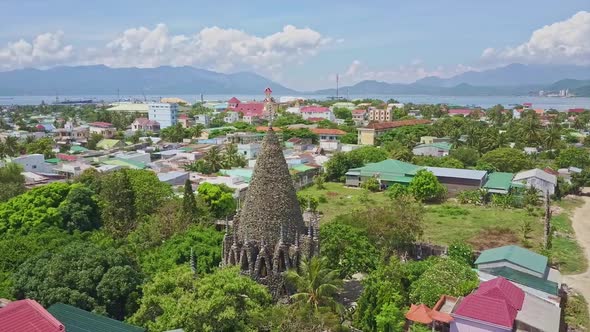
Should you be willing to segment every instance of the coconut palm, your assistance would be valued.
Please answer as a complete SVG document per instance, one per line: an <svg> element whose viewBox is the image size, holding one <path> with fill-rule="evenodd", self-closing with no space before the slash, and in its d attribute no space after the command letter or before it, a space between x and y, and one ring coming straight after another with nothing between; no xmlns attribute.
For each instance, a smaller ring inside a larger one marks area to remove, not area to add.
<svg viewBox="0 0 590 332"><path fill-rule="evenodd" d="M224 165L223 156L222 156L220 148L217 146L213 146L205 153L204 158L203 158L211 170L212 173L218 172Z"/></svg>
<svg viewBox="0 0 590 332"><path fill-rule="evenodd" d="M246 165L246 161L244 157L240 155L236 144L227 144L225 147L225 152L223 156L224 162L224 167L228 168L235 167L243 167Z"/></svg>
<svg viewBox="0 0 590 332"><path fill-rule="evenodd" d="M322 307L328 307L336 311L341 311L342 307L334 299L335 295L342 285L342 281L339 277L338 271L327 268L327 263L326 258L320 258L316 256L309 261L302 261L298 271L293 269L288 271L286 275L287 280L296 287L297 292L290 297L295 302L308 308L316 312Z"/></svg>
<svg viewBox="0 0 590 332"><path fill-rule="evenodd" d="M560 124L556 121L553 121L550 126L548 130L545 133L543 141L544 141L545 148L549 150L552 150L561 139L561 133L562 129Z"/></svg>
<svg viewBox="0 0 590 332"><path fill-rule="evenodd" d="M8 136L5 140L3 144L3 150L4 154L8 156L15 157L19 155L20 153L20 148L18 140L16 137Z"/></svg>

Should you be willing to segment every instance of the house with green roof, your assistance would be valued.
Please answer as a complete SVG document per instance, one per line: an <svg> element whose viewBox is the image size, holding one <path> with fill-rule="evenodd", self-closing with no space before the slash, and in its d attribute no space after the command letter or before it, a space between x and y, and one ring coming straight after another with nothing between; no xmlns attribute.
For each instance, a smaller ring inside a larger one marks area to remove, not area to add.
<svg viewBox="0 0 590 332"><path fill-rule="evenodd" d="M135 326L103 316L96 314L68 305L60 303L55 303L46 310L60 322L64 325L65 331L70 332L142 332L146 331L145 328Z"/></svg>
<svg viewBox="0 0 590 332"><path fill-rule="evenodd" d="M561 286L561 275L559 271L548 266L548 259L547 257L532 251L515 245L502 246L482 251L480 255L474 263L480 276L484 275L502 277L516 284L527 292L555 303L559 303L559 289Z"/></svg>
<svg viewBox="0 0 590 332"><path fill-rule="evenodd" d="M484 184L483 188L487 190L487 191L491 193L508 194L513 186L513 182L512 181L514 177L514 173L500 172L494 172L488 174L488 181Z"/></svg>
<svg viewBox="0 0 590 332"><path fill-rule="evenodd" d="M380 162L367 164L363 167L351 169L345 174L347 186L360 186L361 183L369 178L374 177L380 180L381 184L390 185L396 183L408 184L412 179L418 170L422 169L423 167L397 160L389 159Z"/></svg>
<svg viewBox="0 0 590 332"><path fill-rule="evenodd" d="M103 139L97 143L96 148L99 149L104 150L108 150L116 148L122 148L126 146L124 142L122 140L112 139Z"/></svg>

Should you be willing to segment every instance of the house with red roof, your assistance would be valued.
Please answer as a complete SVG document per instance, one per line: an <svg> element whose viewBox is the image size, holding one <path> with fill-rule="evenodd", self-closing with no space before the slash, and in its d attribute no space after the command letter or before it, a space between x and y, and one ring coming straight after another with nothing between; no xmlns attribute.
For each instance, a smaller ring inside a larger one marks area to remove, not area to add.
<svg viewBox="0 0 590 332"><path fill-rule="evenodd" d="M15 332L19 331L34 332L58 332L65 331L64 325L48 312L38 303L35 300L27 299L11 302L0 308L0 331Z"/></svg>
<svg viewBox="0 0 590 332"><path fill-rule="evenodd" d="M358 124L361 123L367 119L367 111L363 109L358 109L351 111L352 115L352 120L356 123Z"/></svg>
<svg viewBox="0 0 590 332"><path fill-rule="evenodd" d="M502 277L498 277L481 283L476 291L462 299L457 303L451 315L453 320L450 324L450 332L478 332L482 331L499 332L522 331L537 331L556 332L560 331L561 321L561 313L560 308L544 300L525 292L515 284Z"/></svg>
<svg viewBox="0 0 590 332"><path fill-rule="evenodd" d="M160 124L157 121L151 120L147 118L136 118L132 124L131 125L131 130L135 132L136 131L155 132L159 132L160 128Z"/></svg>
<svg viewBox="0 0 590 332"><path fill-rule="evenodd" d="M320 141L338 141L341 136L348 134L344 131L339 129L319 128L312 128L311 131L319 136Z"/></svg>
<svg viewBox="0 0 590 332"><path fill-rule="evenodd" d="M241 103L236 106L233 111L240 113L242 117L242 121L251 124L255 123L258 120L264 117L265 103L261 102L249 102L245 103Z"/></svg>
<svg viewBox="0 0 590 332"><path fill-rule="evenodd" d="M322 120L335 121L335 117L331 110L327 107L317 106L305 106L300 108L300 112L303 119L308 120L312 118L321 118Z"/></svg>
<svg viewBox="0 0 590 332"><path fill-rule="evenodd" d="M88 123L90 135L95 134L99 134L108 139L114 137L114 136L116 132L116 128L111 123L103 122L91 122L93 123Z"/></svg>
<svg viewBox="0 0 590 332"><path fill-rule="evenodd" d="M228 108L233 109L235 108L241 103L240 100L235 97L233 97L227 102L228 104Z"/></svg>
<svg viewBox="0 0 590 332"><path fill-rule="evenodd" d="M569 109L568 112L570 114L580 114L585 112L585 109L581 108L571 108L573 109Z"/></svg>
<svg viewBox="0 0 590 332"><path fill-rule="evenodd" d="M448 111L448 115L451 116L462 116L464 117L469 115L473 113L474 111L475 110L467 109L449 109Z"/></svg>

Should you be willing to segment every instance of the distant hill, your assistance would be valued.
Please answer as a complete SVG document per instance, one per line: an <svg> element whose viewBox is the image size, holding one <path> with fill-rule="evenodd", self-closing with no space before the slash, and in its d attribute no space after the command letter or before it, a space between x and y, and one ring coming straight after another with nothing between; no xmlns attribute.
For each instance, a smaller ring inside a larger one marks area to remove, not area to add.
<svg viewBox="0 0 590 332"><path fill-rule="evenodd" d="M8 96L17 95L53 95L57 93L61 95L112 95L117 93L117 89L123 94L211 94L262 94L266 87L270 87L276 94L292 94L297 92L254 73L242 72L231 74L226 74L190 67L172 67L166 66L154 68L112 68L102 65L92 66L58 67L46 70L28 69L0 72L0 95Z"/></svg>
<svg viewBox="0 0 590 332"><path fill-rule="evenodd" d="M463 83L475 86L513 86L536 85L548 85L565 78L579 80L585 80L590 79L590 66L560 65L533 65L511 64L506 66L477 72L473 71L466 72L452 77L444 79L436 77L427 77L415 82L415 84L423 86L452 87Z"/></svg>

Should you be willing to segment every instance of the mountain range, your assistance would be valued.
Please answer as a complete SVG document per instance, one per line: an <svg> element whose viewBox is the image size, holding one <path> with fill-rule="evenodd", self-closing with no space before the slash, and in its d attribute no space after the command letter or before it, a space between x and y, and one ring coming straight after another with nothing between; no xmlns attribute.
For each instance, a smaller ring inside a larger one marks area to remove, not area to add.
<svg viewBox="0 0 590 332"><path fill-rule="evenodd" d="M227 74L191 67L175 67L165 66L153 68L112 68L102 65L91 66L57 67L45 70L33 69L22 69L5 72L0 72L0 96L35 95L113 95L117 93L137 95L174 94L260 94L266 87L270 87L278 95L336 95L336 89L327 89L308 92L298 92L257 74L249 72L242 72ZM556 91L567 89L578 96L590 96L590 66L558 65L532 65L512 64L507 66L488 70L466 72L449 78L427 77L410 84L390 83L368 80L340 88L340 95L348 94L353 95L450 95L454 96L517 95L537 94L539 90Z"/></svg>

